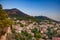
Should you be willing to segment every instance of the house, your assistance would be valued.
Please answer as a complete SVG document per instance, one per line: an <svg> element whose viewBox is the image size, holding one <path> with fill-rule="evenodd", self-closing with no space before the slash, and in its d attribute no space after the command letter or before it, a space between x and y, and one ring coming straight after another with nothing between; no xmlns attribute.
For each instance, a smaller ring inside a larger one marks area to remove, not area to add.
<svg viewBox="0 0 60 40"><path fill-rule="evenodd" d="M60 38L58 37L52 37L52 40L60 40Z"/></svg>

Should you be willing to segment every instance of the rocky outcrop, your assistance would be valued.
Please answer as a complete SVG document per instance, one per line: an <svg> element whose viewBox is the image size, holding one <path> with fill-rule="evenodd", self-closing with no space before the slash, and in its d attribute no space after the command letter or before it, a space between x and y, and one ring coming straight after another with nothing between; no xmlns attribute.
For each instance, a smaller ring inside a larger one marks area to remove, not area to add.
<svg viewBox="0 0 60 40"><path fill-rule="evenodd" d="M0 40L7 40L7 33L10 33L11 35L11 29L12 28L8 27L5 34L1 36L1 39Z"/></svg>

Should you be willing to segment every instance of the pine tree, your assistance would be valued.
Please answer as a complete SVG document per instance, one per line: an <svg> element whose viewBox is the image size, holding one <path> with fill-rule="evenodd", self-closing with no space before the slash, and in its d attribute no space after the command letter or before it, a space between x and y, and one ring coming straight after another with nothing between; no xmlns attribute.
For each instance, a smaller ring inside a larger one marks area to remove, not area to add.
<svg viewBox="0 0 60 40"><path fill-rule="evenodd" d="M0 9L2 9L2 5L0 3Z"/></svg>
<svg viewBox="0 0 60 40"><path fill-rule="evenodd" d="M1 36L5 34L7 30L8 27L12 25L12 20L10 19L8 19L8 14L2 9L2 5L0 3L0 39L1 37Z"/></svg>

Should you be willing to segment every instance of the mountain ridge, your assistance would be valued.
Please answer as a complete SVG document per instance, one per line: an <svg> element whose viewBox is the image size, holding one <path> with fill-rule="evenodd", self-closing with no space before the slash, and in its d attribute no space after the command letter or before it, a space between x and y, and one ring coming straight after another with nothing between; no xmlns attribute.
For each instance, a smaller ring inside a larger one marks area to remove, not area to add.
<svg viewBox="0 0 60 40"><path fill-rule="evenodd" d="M12 8L14 9L3 9L9 14L7 15L12 15L10 14L22 17L25 17L30 16L26 14L16 8Z"/></svg>
<svg viewBox="0 0 60 40"><path fill-rule="evenodd" d="M8 13L9 17L22 17L23 19L29 17L29 18L34 17L39 20L50 20L56 22L60 22L60 21L57 21L52 19L45 16L31 16L27 14L26 14L18 9L16 8L12 8L14 9L4 9L4 11L6 11Z"/></svg>

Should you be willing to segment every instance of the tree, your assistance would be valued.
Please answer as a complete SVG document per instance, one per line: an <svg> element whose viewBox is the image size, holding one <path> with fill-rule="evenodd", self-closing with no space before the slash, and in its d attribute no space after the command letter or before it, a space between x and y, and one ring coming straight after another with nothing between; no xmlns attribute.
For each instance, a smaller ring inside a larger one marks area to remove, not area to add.
<svg viewBox="0 0 60 40"><path fill-rule="evenodd" d="M36 28L30 30L35 34L40 31Z"/></svg>
<svg viewBox="0 0 60 40"><path fill-rule="evenodd" d="M41 34L37 28L35 28L31 30L34 34L34 37L37 39L35 40L39 40L41 38Z"/></svg>
<svg viewBox="0 0 60 40"><path fill-rule="evenodd" d="M39 40L41 37L41 32L40 34L39 32L34 35L34 37L37 39L35 40Z"/></svg>
<svg viewBox="0 0 60 40"><path fill-rule="evenodd" d="M53 30L50 29L54 29L49 27L48 27L47 31L48 30L47 34L49 39L52 39L52 37L54 34L53 35Z"/></svg>
<svg viewBox="0 0 60 40"><path fill-rule="evenodd" d="M0 39L1 37L1 36L5 34L7 30L8 27L12 25L12 20L10 19L8 19L8 14L2 9L2 5L0 3Z"/></svg>
<svg viewBox="0 0 60 40"><path fill-rule="evenodd" d="M24 38L27 40L32 40L32 35L29 33L25 31L22 31L21 34L23 37Z"/></svg>
<svg viewBox="0 0 60 40"><path fill-rule="evenodd" d="M2 9L2 5L0 3L0 9Z"/></svg>

